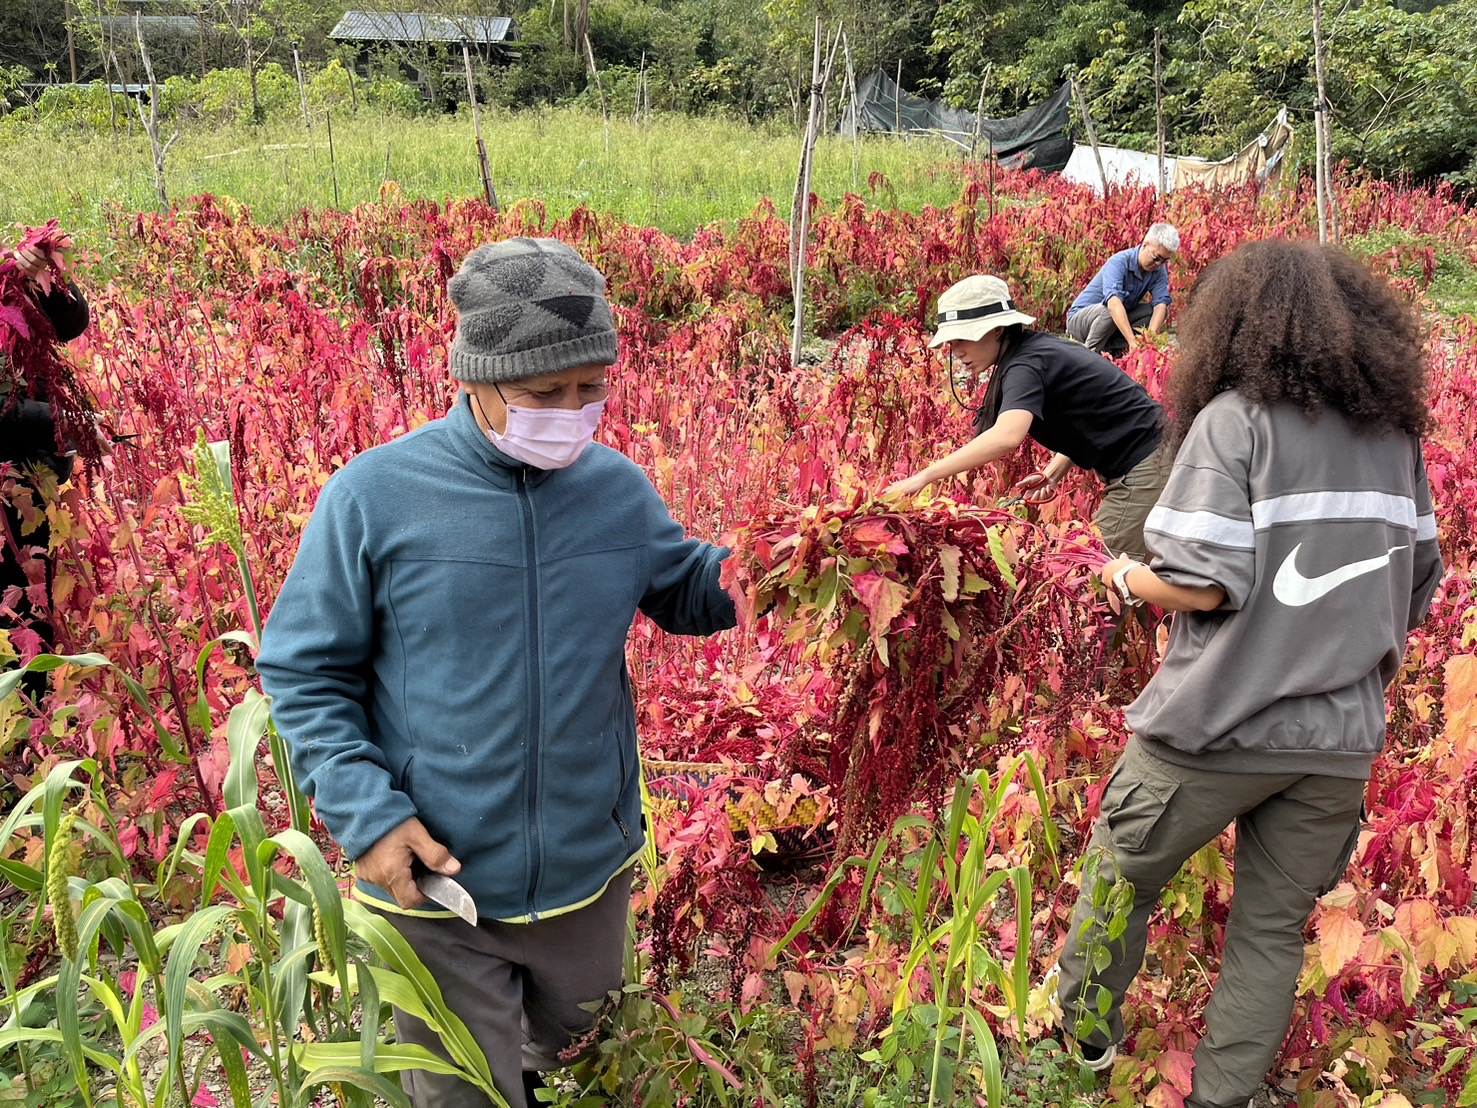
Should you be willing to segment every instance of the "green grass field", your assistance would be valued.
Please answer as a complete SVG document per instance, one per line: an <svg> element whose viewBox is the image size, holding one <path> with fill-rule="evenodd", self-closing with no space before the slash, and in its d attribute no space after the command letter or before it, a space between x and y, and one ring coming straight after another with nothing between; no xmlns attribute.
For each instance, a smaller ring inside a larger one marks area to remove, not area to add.
<svg viewBox="0 0 1477 1108"><path fill-rule="evenodd" d="M782 215L789 211L799 159L799 136L787 128L752 128L731 120L657 116L644 126L575 109L483 113L483 131L499 201L538 199L559 217L581 204L684 237L705 224L745 216L767 196ZM406 195L438 199L482 193L470 115L408 117L366 112L334 118L332 159L326 119L318 115L310 134L300 120L224 128L187 127L168 154L166 173L171 199L203 193L232 196L263 220L276 222L300 208L349 207L376 197L385 181L395 181ZM150 144L136 121L131 133L61 133L42 124L0 128L0 155L10 168L0 198L0 224L41 222L54 217L73 230L98 228L107 202L131 211L157 208ZM914 210L958 199L957 156L941 143L870 138L855 148L851 140L827 135L817 146L812 191L830 202L851 191L866 195L870 173L884 173L899 205Z"/></svg>

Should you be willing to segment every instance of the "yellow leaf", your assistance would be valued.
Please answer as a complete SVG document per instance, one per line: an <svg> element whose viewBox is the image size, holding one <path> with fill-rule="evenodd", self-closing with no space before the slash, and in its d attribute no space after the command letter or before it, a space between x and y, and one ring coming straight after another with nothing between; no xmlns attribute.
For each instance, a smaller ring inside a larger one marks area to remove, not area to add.
<svg viewBox="0 0 1477 1108"><path fill-rule="evenodd" d="M1363 926L1353 915L1346 911L1336 909L1323 911L1318 918L1317 927L1319 938L1319 963L1329 978L1335 977L1358 953L1364 934Z"/></svg>
<svg viewBox="0 0 1477 1108"><path fill-rule="evenodd" d="M1456 958L1463 969L1470 969L1477 961L1477 919L1467 916L1449 918L1446 924L1448 931L1456 944L1457 949Z"/></svg>

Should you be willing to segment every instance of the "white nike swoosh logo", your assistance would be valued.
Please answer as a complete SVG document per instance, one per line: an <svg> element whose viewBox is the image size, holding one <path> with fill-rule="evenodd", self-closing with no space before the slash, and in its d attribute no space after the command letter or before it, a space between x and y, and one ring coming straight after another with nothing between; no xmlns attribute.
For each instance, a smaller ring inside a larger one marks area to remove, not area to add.
<svg viewBox="0 0 1477 1108"><path fill-rule="evenodd" d="M1286 606L1298 607L1313 603L1341 585L1386 566L1394 552L1405 549L1406 545L1392 546L1386 554L1350 563L1313 578L1305 577L1296 569L1295 558L1302 547L1299 543L1286 557L1279 568L1273 582L1273 595Z"/></svg>

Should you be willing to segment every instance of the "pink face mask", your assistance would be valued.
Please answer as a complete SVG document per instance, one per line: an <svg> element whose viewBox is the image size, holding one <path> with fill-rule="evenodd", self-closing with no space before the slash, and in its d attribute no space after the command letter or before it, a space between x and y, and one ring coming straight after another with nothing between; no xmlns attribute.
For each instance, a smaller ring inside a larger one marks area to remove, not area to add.
<svg viewBox="0 0 1477 1108"><path fill-rule="evenodd" d="M505 455L539 469L550 470L565 468L573 464L591 443L603 413L605 401L601 400L584 405L579 410L525 408L508 405L506 430L500 435L489 429L487 433L490 440Z"/></svg>

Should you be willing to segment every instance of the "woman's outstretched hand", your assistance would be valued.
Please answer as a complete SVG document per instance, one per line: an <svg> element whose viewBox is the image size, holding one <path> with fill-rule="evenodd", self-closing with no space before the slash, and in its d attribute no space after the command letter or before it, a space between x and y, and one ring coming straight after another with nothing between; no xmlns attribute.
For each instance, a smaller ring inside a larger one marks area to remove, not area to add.
<svg viewBox="0 0 1477 1108"><path fill-rule="evenodd" d="M1059 491L1059 479L1043 472L1038 471L1027 475L1012 487L1026 503L1041 504L1055 498Z"/></svg>
<svg viewBox="0 0 1477 1108"><path fill-rule="evenodd" d="M880 495L880 499L891 499L914 495L932 482L916 474L889 485Z"/></svg>

